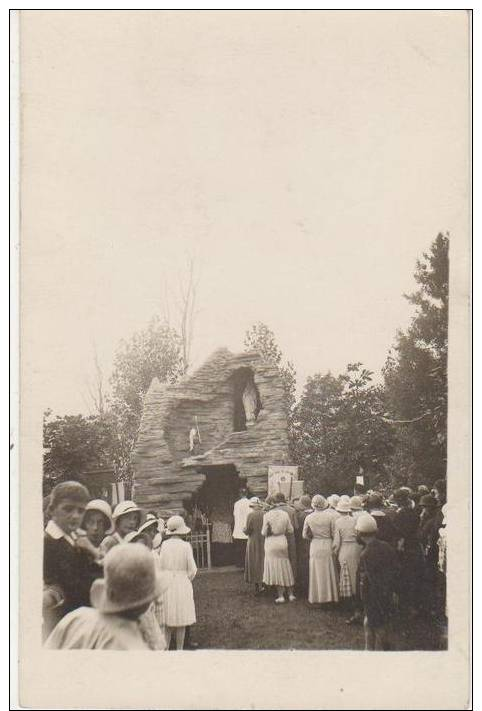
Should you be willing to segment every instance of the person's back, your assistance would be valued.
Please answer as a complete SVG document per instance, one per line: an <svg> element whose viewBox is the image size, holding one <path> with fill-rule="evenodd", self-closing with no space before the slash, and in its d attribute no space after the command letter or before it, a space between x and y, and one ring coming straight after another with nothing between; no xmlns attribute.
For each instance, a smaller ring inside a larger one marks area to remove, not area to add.
<svg viewBox="0 0 482 711"><path fill-rule="evenodd" d="M398 537L404 541L404 550L409 551L418 548L419 540L418 541L419 522L419 518L416 513L415 510L407 506L402 506L396 513L392 520L398 535Z"/></svg>
<svg viewBox="0 0 482 711"><path fill-rule="evenodd" d="M366 609L369 613L371 626L385 625L392 606L392 597L397 588L397 577L399 573L399 567L396 553L391 545L375 537L367 543L361 554L359 564L360 595Z"/></svg>
<svg viewBox="0 0 482 711"><path fill-rule="evenodd" d="M136 650L145 650L150 648L143 637L137 620L124 617L118 614L103 614L94 608L83 607L75 610L64 617L55 628L45 643L47 649L66 649L70 650L79 649Z"/></svg>
<svg viewBox="0 0 482 711"><path fill-rule="evenodd" d="M104 569L105 577L95 580L90 591L90 598L93 608L81 607L66 615L53 630L46 643L47 649L118 649L123 650L152 648L141 630L140 619L149 608L152 602L160 597L168 587L167 581L157 574L152 553L138 542L123 546L118 546L108 552L104 561Z"/></svg>
<svg viewBox="0 0 482 711"><path fill-rule="evenodd" d="M393 547L384 541L374 538L364 548L360 557L360 570L363 562L363 574L367 575L375 585L390 588L395 592L395 584L398 567L397 557Z"/></svg>
<svg viewBox="0 0 482 711"><path fill-rule="evenodd" d="M309 528L312 534L313 538L333 538L335 520L327 507L325 510L316 510L312 513L307 515L304 524L305 529Z"/></svg>
<svg viewBox="0 0 482 711"><path fill-rule="evenodd" d="M338 530L340 537L340 543L356 542L357 538L355 528L355 518L349 515L347 516L341 516L335 520L334 526L335 534Z"/></svg>
<svg viewBox="0 0 482 711"><path fill-rule="evenodd" d="M380 540L390 544L393 547L395 547L399 534L393 522L393 513L380 509L371 510L367 511L375 518L378 526L377 537Z"/></svg>
<svg viewBox="0 0 482 711"><path fill-rule="evenodd" d="M364 608L365 650L382 649L390 649L389 628L388 624L393 607L393 594L396 590L398 574L398 557L392 546L376 537L377 525L375 518L368 514L360 517L356 520L356 529L360 543L365 546L360 557L358 570L360 595Z"/></svg>
<svg viewBox="0 0 482 711"><path fill-rule="evenodd" d="M369 514L375 518L377 525L377 538L390 544L395 547L399 536L399 534L394 525L394 517L396 512L387 508L384 504L383 496L377 492L372 492L368 498L366 504L366 509Z"/></svg>
<svg viewBox="0 0 482 711"><path fill-rule="evenodd" d="M192 548L190 543L179 538L172 538L164 541L159 554L160 566L163 570L178 571L183 571L187 573L191 571Z"/></svg>
<svg viewBox="0 0 482 711"><path fill-rule="evenodd" d="M289 517L291 524L296 531L297 525L296 509L289 504L287 503L280 503L279 508L287 513Z"/></svg>
<svg viewBox="0 0 482 711"><path fill-rule="evenodd" d="M263 523L264 513L260 507L259 509L251 510L248 515L245 530L247 533L247 535L261 535L261 532Z"/></svg>
<svg viewBox="0 0 482 711"><path fill-rule="evenodd" d="M308 509L296 512L296 518L297 526L296 530L297 530L299 534L298 537L300 540L305 519L312 511L309 507Z"/></svg>
<svg viewBox="0 0 482 711"><path fill-rule="evenodd" d="M265 530L269 527L271 535L286 535L294 532L290 520L289 516L283 509L276 507L266 513L264 516L263 530ZM266 533L262 534L266 536Z"/></svg>
<svg viewBox="0 0 482 711"><path fill-rule="evenodd" d="M235 502L233 510L234 523L233 536L234 539L242 540L246 539L246 534L244 534L243 530L246 525L247 516L250 510L249 505L249 499L245 496L244 496Z"/></svg>

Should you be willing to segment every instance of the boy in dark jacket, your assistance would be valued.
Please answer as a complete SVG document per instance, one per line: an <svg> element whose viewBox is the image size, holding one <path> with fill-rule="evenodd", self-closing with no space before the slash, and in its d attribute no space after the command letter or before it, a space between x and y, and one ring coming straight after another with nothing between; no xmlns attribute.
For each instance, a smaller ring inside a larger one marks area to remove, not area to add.
<svg viewBox="0 0 482 711"><path fill-rule="evenodd" d="M79 607L90 604L89 595L91 581L86 574L86 567L89 561L86 551L77 546L77 533L90 497L87 489L80 482L71 481L59 484L52 490L49 511L50 519L45 529L43 570L44 586L43 602L44 634L48 634L56 623L67 613Z"/></svg>

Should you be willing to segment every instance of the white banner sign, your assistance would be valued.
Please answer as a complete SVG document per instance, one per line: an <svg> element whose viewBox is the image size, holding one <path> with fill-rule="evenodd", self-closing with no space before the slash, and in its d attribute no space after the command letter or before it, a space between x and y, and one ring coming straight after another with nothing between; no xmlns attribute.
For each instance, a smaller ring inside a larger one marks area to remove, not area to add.
<svg viewBox="0 0 482 711"><path fill-rule="evenodd" d="M282 466L274 465L268 467L268 494L273 495L279 492L284 493L289 499L293 494L293 483L298 481L298 466Z"/></svg>

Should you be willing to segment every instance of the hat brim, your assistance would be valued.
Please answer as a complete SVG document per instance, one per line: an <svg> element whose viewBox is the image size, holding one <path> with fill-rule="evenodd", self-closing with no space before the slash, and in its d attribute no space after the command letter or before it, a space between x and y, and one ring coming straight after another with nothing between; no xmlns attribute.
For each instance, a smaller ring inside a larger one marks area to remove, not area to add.
<svg viewBox="0 0 482 711"><path fill-rule="evenodd" d="M132 508L117 515L113 514L112 518L114 522L118 520L123 516L133 513L135 513L139 515L139 521L142 513L140 508Z"/></svg>
<svg viewBox="0 0 482 711"><path fill-rule="evenodd" d="M157 573L156 576L154 589L148 595L133 601L122 603L121 602L115 603L108 598L106 594L106 585L105 580L101 578L94 580L90 592L90 599L92 606L101 612L107 614L113 614L126 611L131 610L149 603L161 596L166 592L170 584L170 581L167 575Z"/></svg>
<svg viewBox="0 0 482 711"><path fill-rule="evenodd" d="M165 535L184 535L189 534L191 530L188 526L184 526L175 530L171 531L167 529L164 531Z"/></svg>
<svg viewBox="0 0 482 711"><path fill-rule="evenodd" d="M137 533L140 534L146 531L150 528L156 526L157 529L158 527L158 523L157 519L155 520L150 520L143 523L138 529Z"/></svg>

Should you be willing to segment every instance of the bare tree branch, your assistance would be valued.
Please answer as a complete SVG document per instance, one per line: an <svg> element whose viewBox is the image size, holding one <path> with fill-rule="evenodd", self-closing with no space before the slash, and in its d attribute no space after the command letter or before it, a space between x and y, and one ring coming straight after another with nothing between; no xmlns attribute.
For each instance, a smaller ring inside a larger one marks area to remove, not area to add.
<svg viewBox="0 0 482 711"><path fill-rule="evenodd" d="M103 371L99 360L98 353L95 341L92 342L93 353L93 375L85 377L87 399L83 393L82 397L85 403L90 403L89 407L94 409L95 413L101 416L105 415L105 381Z"/></svg>
<svg viewBox="0 0 482 711"><path fill-rule="evenodd" d="M195 278L195 263L193 258L191 257L188 262L186 279L179 278L179 298L177 304L177 308L180 319L180 325L179 329L181 338L182 350L183 371L184 375L188 370L191 364L191 356L195 319L195 310L199 277Z"/></svg>

